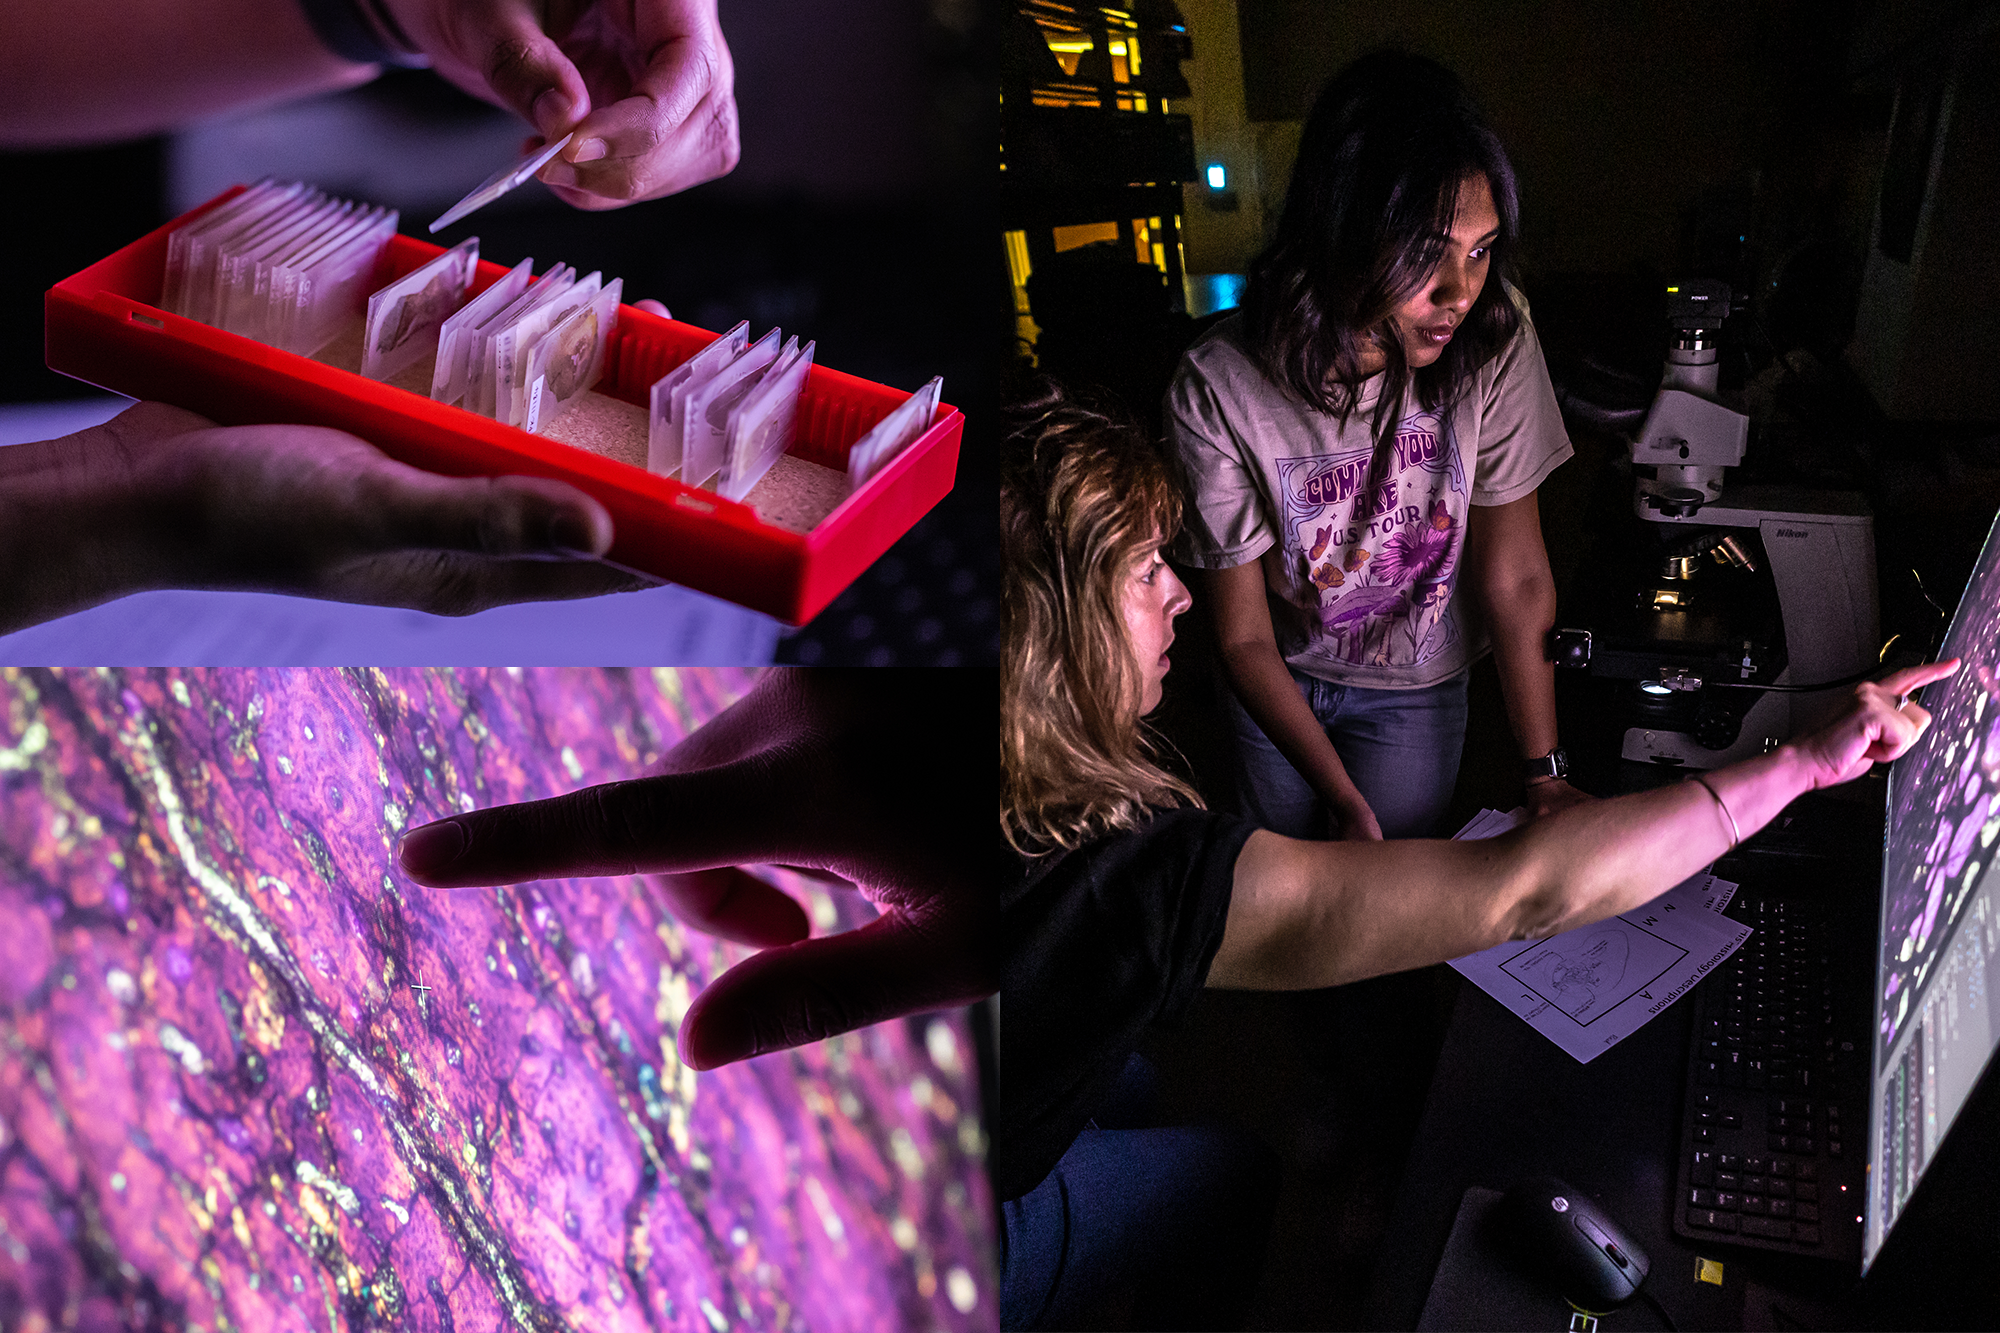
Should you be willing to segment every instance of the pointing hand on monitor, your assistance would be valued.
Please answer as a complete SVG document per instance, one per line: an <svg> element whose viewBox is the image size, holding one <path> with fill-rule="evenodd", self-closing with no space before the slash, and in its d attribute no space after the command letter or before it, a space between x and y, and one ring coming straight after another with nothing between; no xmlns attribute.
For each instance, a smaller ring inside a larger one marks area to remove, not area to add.
<svg viewBox="0 0 2000 1333"><path fill-rule="evenodd" d="M1893 761L1911 747L1930 723L1930 713L1907 697L1915 690L1956 673L1960 662L1955 658L1895 672L1878 683L1865 683L1857 688L1852 707L1837 720L1793 743L1810 766L1814 789L1840 784L1861 776L1873 763Z"/></svg>
<svg viewBox="0 0 2000 1333"><path fill-rule="evenodd" d="M997 894L990 880L994 782L993 677L977 671L772 671L744 698L674 749L657 775L582 789L569 795L455 816L411 831L400 846L401 867L420 883L444 887L482 886L553 877L655 873L669 906L696 927L765 949L713 981L691 1007L679 1039L683 1059L704 1069L911 1013L968 1003L996 989L994 936ZM852 884L879 906L882 916L855 931L812 939L805 915L786 894L734 867L756 863L790 866Z"/></svg>

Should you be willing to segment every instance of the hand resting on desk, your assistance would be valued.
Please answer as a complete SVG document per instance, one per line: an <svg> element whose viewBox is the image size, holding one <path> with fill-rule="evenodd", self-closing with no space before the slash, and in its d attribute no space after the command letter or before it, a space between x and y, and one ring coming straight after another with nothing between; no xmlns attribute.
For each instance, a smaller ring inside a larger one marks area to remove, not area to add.
<svg viewBox="0 0 2000 1333"><path fill-rule="evenodd" d="M1696 781L1570 807L1499 837L1480 841L1300 842L1260 830L1238 857L1224 936L1208 974L1208 986L1245 989L1303 989L1334 985L1460 957L1512 939L1542 938L1629 910L1650 900L1751 836L1800 794L1845 782L1908 751L1931 720L1926 710L1902 696L1957 670L1956 660L1896 672L1878 684L1862 684L1839 719L1768 754L1699 776L1712 791Z"/></svg>

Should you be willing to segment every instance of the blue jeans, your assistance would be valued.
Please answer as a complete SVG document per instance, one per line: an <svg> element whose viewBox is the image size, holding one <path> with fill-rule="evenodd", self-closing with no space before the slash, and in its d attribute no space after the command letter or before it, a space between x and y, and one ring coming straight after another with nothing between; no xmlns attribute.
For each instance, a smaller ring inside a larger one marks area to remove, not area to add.
<svg viewBox="0 0 2000 1333"><path fill-rule="evenodd" d="M1128 1118L1141 1115L1151 1069L1134 1054L1119 1090L1038 1187L1002 1207L1001 1327L1006 1330L1079 1328L1104 1321L1122 1294L1135 1294L1131 1320L1134 1327L1210 1329L1237 1326L1258 1278L1278 1185L1278 1160L1259 1140L1243 1131L1214 1127L1122 1128Z"/></svg>
<svg viewBox="0 0 2000 1333"><path fill-rule="evenodd" d="M1456 783L1466 726L1468 668L1436 685L1412 690L1376 689L1335 684L1293 670L1293 680L1333 744L1344 768L1371 808L1386 839L1436 836ZM1238 812L1263 828L1291 837L1313 839L1337 836L1330 813L1308 782L1274 746L1230 690L1226 692L1236 729L1236 799Z"/></svg>

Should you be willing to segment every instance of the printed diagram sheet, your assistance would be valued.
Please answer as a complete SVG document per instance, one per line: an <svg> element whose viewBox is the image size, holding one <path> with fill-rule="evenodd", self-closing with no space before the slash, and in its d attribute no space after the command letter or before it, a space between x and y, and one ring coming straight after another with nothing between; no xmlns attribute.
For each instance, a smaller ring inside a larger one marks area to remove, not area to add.
<svg viewBox="0 0 2000 1333"><path fill-rule="evenodd" d="M1539 941L1514 941L1452 961L1450 965L1581 1062L1587 1063L1665 1010L1751 936L1752 928L1721 915L1738 886L1705 873L1695 875L1636 910ZM1455 837L1462 841L1496 836L1526 821L1526 811L1481 810Z"/></svg>

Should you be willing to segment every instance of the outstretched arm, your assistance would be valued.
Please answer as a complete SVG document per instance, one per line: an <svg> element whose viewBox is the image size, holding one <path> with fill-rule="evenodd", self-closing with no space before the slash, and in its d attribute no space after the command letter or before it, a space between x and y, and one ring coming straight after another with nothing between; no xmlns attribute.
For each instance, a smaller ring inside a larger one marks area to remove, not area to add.
<svg viewBox="0 0 2000 1333"><path fill-rule="evenodd" d="M1834 723L1773 753L1704 775L1715 795L1693 782L1572 807L1495 839L1465 842L1421 840L1368 844L1299 842L1264 832L1253 835L1238 860L1224 938L1209 972L1209 986L1246 989L1303 989L1334 985L1459 957L1513 939L1541 938L1639 907L1728 851L1738 830L1747 838L1804 792L1844 782L1907 751L1928 724L1929 713L1900 696L1956 670L1956 660L1900 672L1858 689L1852 709Z"/></svg>

